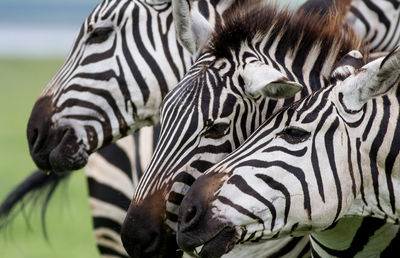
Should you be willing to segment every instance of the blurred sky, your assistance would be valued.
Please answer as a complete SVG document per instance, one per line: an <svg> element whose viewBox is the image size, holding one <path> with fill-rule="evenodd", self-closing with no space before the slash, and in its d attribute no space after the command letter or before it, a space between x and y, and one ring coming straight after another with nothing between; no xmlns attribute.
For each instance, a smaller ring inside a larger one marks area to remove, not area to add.
<svg viewBox="0 0 400 258"><path fill-rule="evenodd" d="M100 0L0 0L0 57L62 57L67 54L71 46L81 24Z"/></svg>
<svg viewBox="0 0 400 258"><path fill-rule="evenodd" d="M18 57L22 58L39 57L65 57L70 49L81 24L94 8L102 0L0 0L0 57ZM276 0L280 3L289 3L294 5L304 0Z"/></svg>

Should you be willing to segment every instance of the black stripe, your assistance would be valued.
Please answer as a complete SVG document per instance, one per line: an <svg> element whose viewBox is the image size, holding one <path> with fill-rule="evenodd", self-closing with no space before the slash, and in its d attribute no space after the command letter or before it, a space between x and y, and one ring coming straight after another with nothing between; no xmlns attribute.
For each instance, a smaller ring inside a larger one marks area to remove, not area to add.
<svg viewBox="0 0 400 258"><path fill-rule="evenodd" d="M123 55L133 76L135 81L139 87L140 89L141 95L142 93L144 103L147 103L148 99L149 99L150 91L147 84L137 66L132 56L129 48L126 42L130 42L131 41L127 39L126 34L126 26L127 22L125 22L125 23L121 29L121 35L122 39L121 40Z"/></svg>
<svg viewBox="0 0 400 258"><path fill-rule="evenodd" d="M99 150L98 154L105 158L109 164L110 163L114 166L118 168L123 172L131 179L132 179L132 168L131 163L129 158L123 149L122 149L116 144L111 144Z"/></svg>
<svg viewBox="0 0 400 258"><path fill-rule="evenodd" d="M233 208L240 213L245 215L253 219L258 222L258 223L263 224L263 220L262 219L246 209L239 205L235 204L228 199L222 196L217 196L217 200L221 201L224 204Z"/></svg>
<svg viewBox="0 0 400 258"><path fill-rule="evenodd" d="M365 25L366 29L366 35L368 35L371 30L371 28L368 21L366 19L361 13L359 10L352 6L350 8L350 12L354 14L354 17L355 15L357 19L361 21L361 23ZM372 40L370 40L368 41L372 42Z"/></svg>
<svg viewBox="0 0 400 258"><path fill-rule="evenodd" d="M313 168L314 173L318 188L320 196L321 196L323 202L325 202L324 187L324 182L322 179L321 171L320 166L316 144L316 135L318 134L313 134L312 144L311 155L311 161ZM332 110L330 109L328 110L322 114L320 121L319 121L315 130L316 132L320 131L324 124L325 124L326 120L331 113L332 112L327 112ZM309 113L313 113L315 112L311 112Z"/></svg>
<svg viewBox="0 0 400 258"><path fill-rule="evenodd" d="M177 193L173 191L172 190L169 194L168 199L169 202L174 203L172 204L180 205L181 202L184 197L185 196L179 193Z"/></svg>
<svg viewBox="0 0 400 258"><path fill-rule="evenodd" d="M384 36L383 36L381 41L376 45L379 46L380 46L386 38L388 33L389 32L391 23L381 9L372 2L369 0L363 0L364 4L378 16L380 23L381 23L385 26L386 30ZM384 51L384 49L381 50Z"/></svg>
<svg viewBox="0 0 400 258"><path fill-rule="evenodd" d="M369 153L371 173L373 186L378 209L383 212L383 210L380 203L379 192L380 185L379 181L378 156L378 152L383 143L388 129L390 114L390 102L386 96L382 96L383 104L383 116L381 122L380 120L379 128L378 132L371 145ZM376 122L376 117L375 120Z"/></svg>
<svg viewBox="0 0 400 258"><path fill-rule="evenodd" d="M111 124L108 116L101 107L98 106L93 103L78 99L74 99L70 98L61 104L62 105L58 107L58 112L62 112L63 109L73 106L76 107L84 107L90 109L91 109L97 112L104 118L104 122L101 123L103 131L104 137L103 141L103 145L110 143L112 139L111 134Z"/></svg>
<svg viewBox="0 0 400 258"><path fill-rule="evenodd" d="M141 39L142 37L139 30L137 29L133 29L132 34L136 45L140 53L148 65L157 81L159 86L162 99L163 99L168 92L169 91L167 82L166 81L165 76L156 60L154 58L152 54L150 54L146 47ZM132 23L134 24L138 24L140 23L139 18L140 17L138 9L134 9L132 15ZM148 103L146 101L144 104Z"/></svg>
<svg viewBox="0 0 400 258"><path fill-rule="evenodd" d="M271 216L271 226L270 230L273 231L275 225L276 215L276 210L274 206L270 201L266 199L257 192L250 186L247 183L241 176L235 175L227 180L227 184L232 184L236 186L240 191L246 194L251 196L259 201L265 205L270 210ZM263 223L262 220L257 222L262 223Z"/></svg>
<svg viewBox="0 0 400 258"><path fill-rule="evenodd" d="M102 217L93 216L92 218L93 222L94 229L105 228L109 229L113 231L117 234L119 235L121 231L121 224L113 220L108 218ZM102 238L106 238L110 240L114 240L104 236L102 236Z"/></svg>
<svg viewBox="0 0 400 258"><path fill-rule="evenodd" d="M352 185L353 197L356 198L357 192L357 187L354 176L354 173L352 159L352 155L353 151L352 150L350 137L348 131L346 127L345 129L347 141L347 152L348 166L352 182Z"/></svg>
<svg viewBox="0 0 400 258"><path fill-rule="evenodd" d="M397 21L393 29L393 32L390 39L386 44L386 45L381 48L382 51L392 50L390 49L388 49L391 44L392 43L394 38L396 34L396 32L398 32L400 20L400 16L398 16Z"/></svg>
<svg viewBox="0 0 400 258"><path fill-rule="evenodd" d="M175 182L180 182L190 186L193 184L196 179L190 174L186 172L182 172L178 174L174 179Z"/></svg>
<svg viewBox="0 0 400 258"><path fill-rule="evenodd" d="M127 131L128 127L115 98L111 95L110 91L109 91L105 89L96 89L75 84L70 86L64 91L64 93L70 91L86 92L90 92L91 94L99 96L105 100L111 108L113 113L117 119L119 123L119 129L121 134L123 135ZM107 81L114 77L114 72L110 70L110 71L103 73L103 75L107 78L109 78L105 80ZM104 114L105 113L108 118L108 115L105 110ZM110 132L106 132L111 135L111 131ZM124 81L124 79L120 80L117 81Z"/></svg>
<svg viewBox="0 0 400 258"><path fill-rule="evenodd" d="M81 62L81 64L82 66L90 64L99 62L103 60L109 59L114 56L114 54L116 46L117 41L117 37L115 37L112 45L111 48L101 53L98 53L92 54L84 58Z"/></svg>
<svg viewBox="0 0 400 258"><path fill-rule="evenodd" d="M297 257L309 257L310 256L310 252L311 246L310 241L308 241L304 248L302 250ZM307 256L306 255L307 253Z"/></svg>
<svg viewBox="0 0 400 258"><path fill-rule="evenodd" d="M281 146L273 146L261 151L264 153L268 153L277 151L278 152L282 152L291 156L300 157L304 156L305 155L307 151L307 147L302 148L304 149L296 150L291 150Z"/></svg>
<svg viewBox="0 0 400 258"><path fill-rule="evenodd" d="M381 258L392 258L394 254L398 253L400 240L400 231L398 231L396 235L391 241L389 245L380 255Z"/></svg>
<svg viewBox="0 0 400 258"><path fill-rule="evenodd" d="M96 181L92 178L87 178L88 182L89 191L89 195L93 198L95 198L104 202L111 204L120 208L126 212L129 207L130 203L130 199L127 198L123 193L119 192L116 190L107 185L100 183Z"/></svg>
<svg viewBox="0 0 400 258"><path fill-rule="evenodd" d="M104 20L108 18L117 7L120 2L121 1L114 1L116 2L112 5L111 6L107 6L107 11L106 13L102 15L101 20ZM110 4L110 2L106 2L109 4Z"/></svg>
<svg viewBox="0 0 400 258"><path fill-rule="evenodd" d="M315 243L319 245L320 248L330 255L337 257L354 257L358 252L362 251L369 241L371 237L373 237L375 232L379 229L385 224L384 220L373 218L364 218L364 219L359 228L354 236L352 241L347 249L343 250L338 250L330 248L326 246L322 243L318 241L315 237L311 235L311 237Z"/></svg>
<svg viewBox="0 0 400 258"><path fill-rule="evenodd" d="M142 5L143 7L146 11L146 17L147 17L146 21L147 35L153 49L155 49L155 44L153 35L152 26L152 18L153 18L149 9L146 5ZM158 21L159 23L161 22L159 21Z"/></svg>
<svg viewBox="0 0 400 258"><path fill-rule="evenodd" d="M268 254L268 257L282 257L287 254L290 253L303 238L308 237L306 236L304 237L292 237L290 240L284 247L277 251L271 254ZM302 256L297 256L300 257Z"/></svg>
<svg viewBox="0 0 400 258"><path fill-rule="evenodd" d="M269 187L275 190L280 191L285 198L285 211L284 224L286 224L290 207L291 201L290 193L289 192L286 188L286 186L274 180L273 178L266 175L260 174L256 174L255 176L259 178L265 182Z"/></svg>
<svg viewBox="0 0 400 258"><path fill-rule="evenodd" d="M117 27L120 27L123 17L125 17L125 13L127 8L131 3L130 1L127 1L121 8L118 13L117 23Z"/></svg>
<svg viewBox="0 0 400 258"><path fill-rule="evenodd" d="M158 16L158 30L159 30L162 42L163 52L164 53L169 65L173 72L178 82L183 76L186 72L187 66L189 66L185 63L184 56L184 51L185 51L178 41L172 42L170 42L168 35L169 32L173 26L173 19L172 14L171 15L170 13L166 19L166 26L167 30L165 34L162 33L162 24L160 19ZM180 61L184 69L183 73L180 73L179 70L174 61ZM176 47L178 51L178 53L179 59L176 55L172 56L171 51L172 46Z"/></svg>
<svg viewBox="0 0 400 258"><path fill-rule="evenodd" d="M395 214L396 209L395 194L392 180L394 164L400 153L399 147L400 145L400 119L396 119L396 124L394 132L390 149L385 161L385 168L386 182L389 194L390 202L392 209L393 214ZM393 114L394 116L398 116L398 114Z"/></svg>
<svg viewBox="0 0 400 258"><path fill-rule="evenodd" d="M205 160L195 160L189 165L193 168L202 173L215 164L215 163L210 162Z"/></svg>
<svg viewBox="0 0 400 258"><path fill-rule="evenodd" d="M337 194L337 211L335 216L333 220L333 222L337 220L342 209L342 190L340 180L337 169L335 160L335 156L334 141L335 137L334 136L336 131L339 126L339 120L340 119L336 118L327 131L324 138L325 146L328 157L329 164L335 181L336 190ZM330 110L332 110L331 107ZM340 150L335 150L338 151Z"/></svg>

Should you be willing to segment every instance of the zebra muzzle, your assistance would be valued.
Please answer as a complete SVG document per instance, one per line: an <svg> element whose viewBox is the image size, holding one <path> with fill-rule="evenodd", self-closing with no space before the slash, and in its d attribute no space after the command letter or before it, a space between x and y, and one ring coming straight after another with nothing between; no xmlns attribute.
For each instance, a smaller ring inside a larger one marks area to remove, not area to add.
<svg viewBox="0 0 400 258"><path fill-rule="evenodd" d="M51 120L54 109L51 99L48 97L41 97L35 104L30 117L27 128L27 135L30 153L32 158L37 166L42 170L48 171L51 170L55 172L62 172L80 169L86 165L89 153L86 150L84 145L81 140L78 139L74 130L68 126L58 127L54 126Z"/></svg>

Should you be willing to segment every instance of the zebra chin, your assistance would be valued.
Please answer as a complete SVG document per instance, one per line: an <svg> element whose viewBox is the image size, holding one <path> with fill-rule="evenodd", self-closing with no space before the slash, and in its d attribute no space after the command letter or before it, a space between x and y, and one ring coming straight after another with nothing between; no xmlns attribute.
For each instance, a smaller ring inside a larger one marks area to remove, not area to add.
<svg viewBox="0 0 400 258"><path fill-rule="evenodd" d="M51 121L51 116L54 109L50 97L43 97L36 102L31 114L28 124L27 131L28 144L31 156L38 168L45 171L51 171L61 173L82 168L87 164L89 154L81 140L76 135L75 130L67 126L59 127L55 127Z"/></svg>

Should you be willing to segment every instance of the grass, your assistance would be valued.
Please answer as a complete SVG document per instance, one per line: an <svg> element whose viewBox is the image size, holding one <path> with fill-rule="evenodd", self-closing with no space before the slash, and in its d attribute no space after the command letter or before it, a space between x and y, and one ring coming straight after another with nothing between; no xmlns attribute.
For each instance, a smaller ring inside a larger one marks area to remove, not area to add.
<svg viewBox="0 0 400 258"><path fill-rule="evenodd" d="M80 257L84 258L99 257L94 241L92 230L92 223L90 219L87 188L83 171L76 171L66 185L59 187L50 205L46 218L50 243L46 242L41 231L39 211L40 207L33 214L29 228L21 215L8 227L0 231L0 256L11 258L40 258L53 257L61 258ZM35 100L42 90L62 64L62 60L42 60L0 59L0 184L0 199L2 200L6 195L10 191L30 173L34 170L35 166L29 155L25 130L29 116Z"/></svg>

